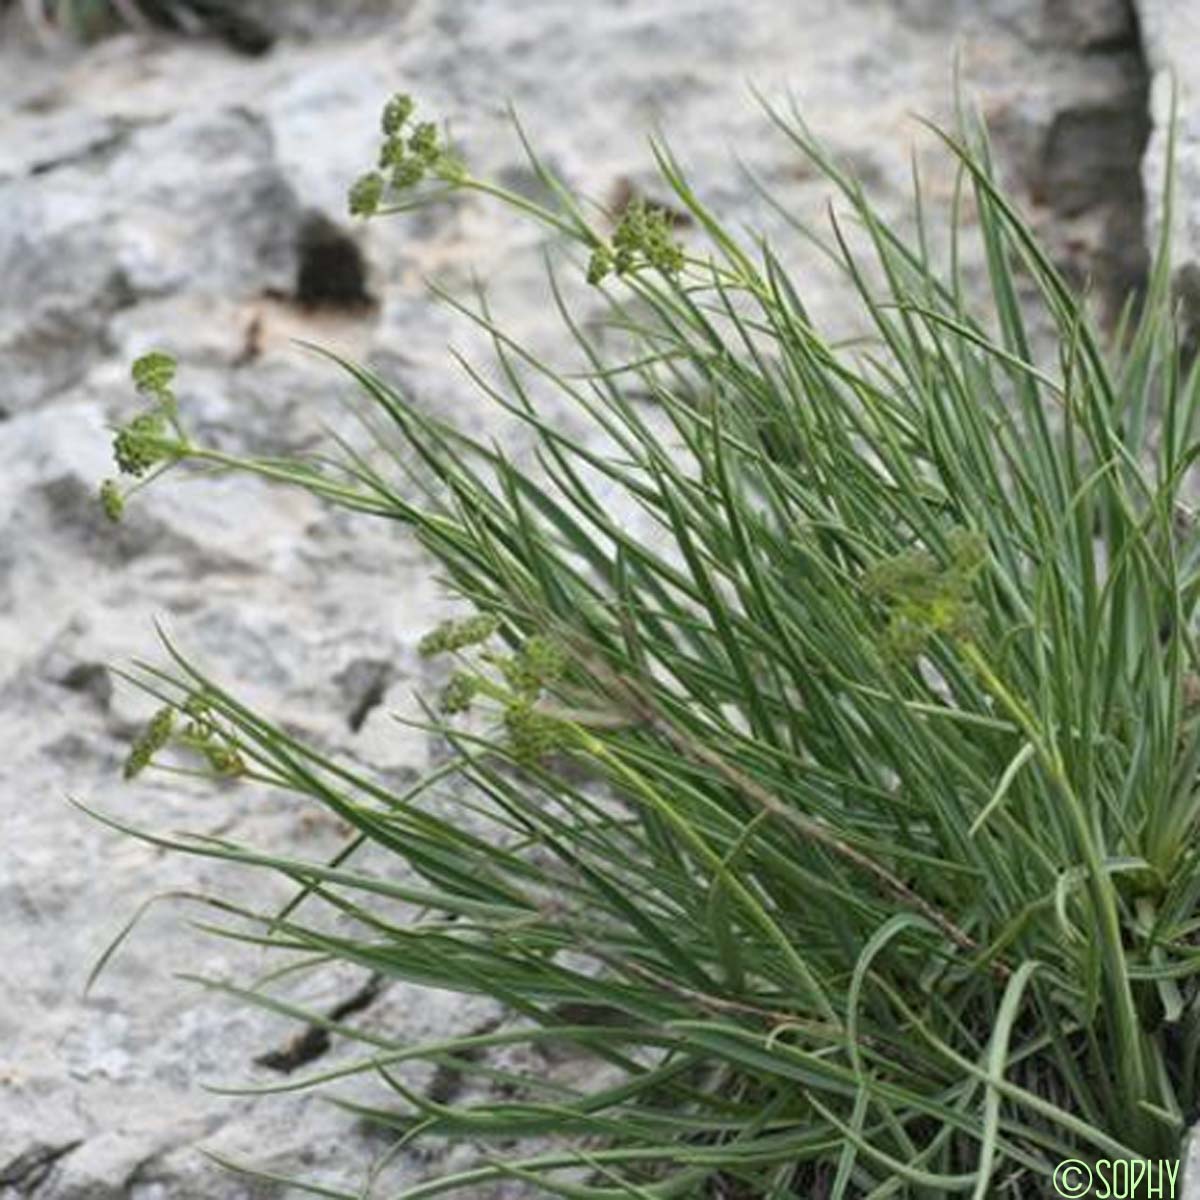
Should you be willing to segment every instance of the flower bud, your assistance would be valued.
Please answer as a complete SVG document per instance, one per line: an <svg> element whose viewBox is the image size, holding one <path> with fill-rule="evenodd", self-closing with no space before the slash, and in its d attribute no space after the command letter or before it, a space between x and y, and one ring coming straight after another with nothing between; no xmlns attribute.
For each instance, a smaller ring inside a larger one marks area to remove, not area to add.
<svg viewBox="0 0 1200 1200"><path fill-rule="evenodd" d="M366 174L354 183L349 192L348 200L350 215L369 217L376 213L382 200L385 183L383 176L376 170Z"/></svg>
<svg viewBox="0 0 1200 1200"><path fill-rule="evenodd" d="M103 482L99 492L102 508L109 520L115 523L120 521L124 510L124 498L116 481L109 478Z"/></svg>
<svg viewBox="0 0 1200 1200"><path fill-rule="evenodd" d="M166 393L175 376L177 363L173 357L161 352L151 352L137 359L133 364L131 371L132 377L137 389L140 393L160 396Z"/></svg>
<svg viewBox="0 0 1200 1200"><path fill-rule="evenodd" d="M382 130L385 136L391 138L397 135L410 118L415 108L415 104L410 95L404 94L396 94L387 103L384 108L381 121Z"/></svg>

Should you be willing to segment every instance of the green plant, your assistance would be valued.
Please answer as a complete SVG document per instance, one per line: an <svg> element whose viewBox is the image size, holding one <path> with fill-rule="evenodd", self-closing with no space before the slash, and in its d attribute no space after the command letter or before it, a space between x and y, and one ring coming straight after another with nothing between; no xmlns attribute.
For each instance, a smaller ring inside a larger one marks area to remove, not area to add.
<svg viewBox="0 0 1200 1200"><path fill-rule="evenodd" d="M243 469L410 527L475 614L433 632L422 648L456 660L439 719L457 758L403 796L291 739L168 646L173 666L143 672L143 684L173 709L199 705L248 782L291 790L331 809L356 829L355 840L328 866L216 841L158 843L282 873L301 887L283 914L240 913L278 954L342 958L388 976L498 997L520 1020L509 1029L426 1047L366 1041L359 1071L376 1072L396 1096L367 1115L401 1134L564 1140L521 1159L516 1153L406 1192L415 1199L509 1175L568 1197L810 1196L820 1181L829 1196L1042 1195L1060 1158L1176 1157L1196 1096L1200 1019L1197 822L1200 694L1193 632L1200 540L1183 492L1197 449L1198 369L1181 365L1172 316L1166 234L1144 295L1107 344L995 181L982 131L940 136L960 167L945 271L933 260L918 191L916 239L905 242L793 114L768 109L776 126L835 186L874 256L869 268L837 219L829 245L805 230L843 269L876 333L870 347L836 347L822 337L771 246L743 244L708 211L664 146L653 147L663 179L696 228L687 246L655 209L627 210L613 236L529 153L553 200L546 207L473 176L400 97L386 109L380 167L351 193L356 213L398 211L460 189L490 197L541 223L588 256L586 271L631 350L609 362L554 288L586 370L568 374L524 352L486 314L461 307L492 335L505 385L477 382L536 439L538 469L518 470L501 452L422 413L370 371L342 362L388 423L397 470L427 484L418 503L362 454L304 463L237 457L193 444L179 427L161 361L137 369L155 407L118 434L118 458L162 471L193 463ZM487 1047L568 1041L610 1072L591 1092L487 1065ZM471 1108L436 1102L404 1086L395 1065L422 1058L500 1079L513 1095ZM972 306L960 276L961 207L970 196L987 266L991 302ZM588 414L595 440L572 439L540 414L528 386L539 375ZM353 869L353 853L370 842L403 859L416 882L390 882ZM311 1019L269 992L213 983L249 1001ZM301 915L320 901L347 920L336 935ZM380 895L415 906L408 925L376 915ZM171 735L162 719L141 748L161 756ZM622 507L654 528L650 539L628 533ZM1054 331L1047 353L1036 351L1036 324Z"/></svg>

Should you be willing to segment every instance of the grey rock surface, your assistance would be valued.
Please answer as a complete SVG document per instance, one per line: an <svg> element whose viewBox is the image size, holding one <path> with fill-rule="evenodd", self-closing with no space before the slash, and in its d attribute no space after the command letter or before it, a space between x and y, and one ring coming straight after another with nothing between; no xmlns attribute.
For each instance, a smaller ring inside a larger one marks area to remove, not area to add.
<svg viewBox="0 0 1200 1200"><path fill-rule="evenodd" d="M386 1143L312 1095L221 1096L202 1085L276 1083L255 1060L295 1035L291 1023L172 977L176 971L244 982L264 967L254 948L202 936L186 923L195 908L154 905L87 998L81 989L98 954L151 894L230 890L256 908L286 899L284 884L122 838L69 806L67 796L142 827L226 835L306 856L332 855L346 836L335 821L276 796L149 776L130 787L118 780L127 742L154 705L108 670L155 654L154 618L194 660L252 704L328 750L403 784L436 760L437 747L390 718L418 716L417 695L433 686L415 644L447 608L428 561L395 531L245 478L166 482L115 529L99 518L94 489L110 470L106 426L131 409L128 362L155 346L180 357L179 401L206 440L275 454L319 447L325 425L353 433L340 403L354 394L338 371L293 344L302 337L371 363L427 409L488 435L513 436L446 353L450 341L486 364L488 352L472 329L427 298L426 277L464 295L477 271L507 329L552 356L563 348L541 268L544 234L476 201L360 229L344 217L345 186L372 161L381 101L400 87L447 120L478 173L534 186L503 109L512 100L542 155L580 192L604 200L624 178L654 194L652 160L641 134L660 126L716 211L765 225L789 259L801 249L730 164L733 150L796 211L820 223L827 192L756 108L748 84L779 101L792 91L808 121L898 221L909 208L911 155L925 171L928 203L948 202L954 169L911 114L950 120L954 53L994 131L1004 171L1067 265L1119 287L1137 275L1143 241L1113 232L1142 222L1137 173L1146 120L1145 76L1127 6L1116 1L708 0L626 2L370 0L341 4L262 0L282 36L270 55L249 61L213 42L131 33L85 49L37 47L10 12L0 19L0 783L5 818L0 867L0 1200L165 1200L262 1196L261 1188L215 1167L201 1150L355 1191ZM315 214L339 227L362 256L371 303L338 312L296 302L307 226ZM505 1015L490 1003L391 983L356 1020L412 1040L478 1028ZM480 1150L416 1144L390 1163L392 1187L470 1161ZM803 272L811 306L834 330L854 325L841 285L815 262ZM355 972L331 971L297 984L299 999L328 1008L364 985ZM354 1059L354 1047L335 1038L321 1069ZM366 1081L341 1092L379 1098ZM511 1184L475 1196L519 1196Z"/></svg>
<svg viewBox="0 0 1200 1200"><path fill-rule="evenodd" d="M1144 166L1144 184L1148 199L1148 239L1156 242L1160 230L1172 109L1176 114L1172 235L1174 280L1184 317L1187 321L1193 350L1200 342L1200 5L1162 0L1139 0L1137 7L1147 63L1152 75L1152 113L1154 130Z"/></svg>

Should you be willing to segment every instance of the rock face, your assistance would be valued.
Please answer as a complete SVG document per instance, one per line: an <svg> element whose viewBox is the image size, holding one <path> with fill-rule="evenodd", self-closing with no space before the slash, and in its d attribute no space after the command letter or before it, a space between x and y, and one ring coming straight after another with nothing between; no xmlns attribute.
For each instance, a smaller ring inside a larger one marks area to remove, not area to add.
<svg viewBox="0 0 1200 1200"><path fill-rule="evenodd" d="M211 112L191 111L143 125L117 119L102 123L107 136L30 164L29 173L4 185L6 215L0 235L0 353L6 364L5 390L12 411L31 408L81 382L109 350L105 340L115 314L142 301L186 292L199 296L247 295L267 284L284 287L291 278L298 217L295 195L275 160L270 129L260 114L230 105Z"/></svg>
<svg viewBox="0 0 1200 1200"><path fill-rule="evenodd" d="M337 372L291 343L301 337L372 363L422 405L470 428L504 436L504 426L445 353L448 341L487 358L468 327L426 298L424 276L463 293L477 270L504 325L549 354L562 343L541 272L541 233L474 201L360 229L345 218L345 185L371 162L381 101L398 87L414 92L430 115L447 117L473 166L517 188L537 187L503 114L511 99L543 156L580 192L603 199L619 188L655 189L643 132L662 126L700 191L720 213L765 224L788 257L801 249L729 163L734 149L796 211L820 221L825 193L754 106L746 81L778 100L793 90L808 121L898 220L909 208L911 151L927 171L930 203L949 197L953 172L908 114L946 120L952 108L952 45L959 44L965 82L991 120L1004 170L1068 263L1122 287L1137 281L1143 243L1123 230L1142 221L1137 165L1146 128L1145 77L1129 8L1115 0L796 0L675 0L442 4L438 0L266 1L254 7L281 35L265 58L239 58L216 41L131 33L85 49L37 48L9 9L0 22L0 417L0 783L6 830L0 851L0 1195L3 1200L246 1198L264 1191L213 1166L200 1150L355 1190L385 1144L311 1096L221 1097L200 1085L278 1082L258 1060L290 1042L294 1026L173 978L172 971L246 981L263 967L253 949L199 935L178 907L153 907L86 999L82 984L104 946L152 893L229 889L256 907L287 898L283 885L125 840L66 804L66 796L148 828L220 834L314 857L335 852L344 832L283 799L156 778L122 787L118 770L130 737L154 706L108 670L154 654L153 617L196 662L299 734L400 784L430 764L437 749L390 718L420 713L414 695L432 686L414 646L445 606L427 561L395 532L244 478L166 484L113 530L98 515L94 488L110 470L105 425L130 411L129 360L155 345L180 357L179 400L206 439L274 454L316 448L326 424L351 432L337 402L352 393ZM414 1040L481 1027L503 1016L493 1004L391 984L352 1019ZM478 1152L417 1144L390 1163L390 1184L410 1183ZM360 993L364 979L334 970L300 985L300 998L325 1011ZM834 327L849 320L839 283L814 266L805 273L812 308ZM1143 17L1157 70L1179 37L1160 23L1175 6L1145 3ZM352 1060L355 1049L334 1038L319 1068ZM412 1087L445 1086L414 1072ZM509 1185L478 1197L522 1194Z"/></svg>
<svg viewBox="0 0 1200 1200"><path fill-rule="evenodd" d="M1154 132L1144 166L1144 187L1150 199L1147 235L1151 242L1158 240L1165 182L1165 171L1173 98L1177 114L1173 221L1174 281L1184 317L1189 325L1190 352L1200 348L1200 8L1191 4L1173 4L1166 0L1139 0L1138 9L1147 62L1152 74L1152 109Z"/></svg>

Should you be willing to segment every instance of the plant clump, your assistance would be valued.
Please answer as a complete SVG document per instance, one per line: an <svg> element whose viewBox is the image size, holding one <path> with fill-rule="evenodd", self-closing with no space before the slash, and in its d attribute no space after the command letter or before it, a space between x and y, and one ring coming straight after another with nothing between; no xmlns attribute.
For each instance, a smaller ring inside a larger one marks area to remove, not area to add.
<svg viewBox="0 0 1200 1200"><path fill-rule="evenodd" d="M418 639L422 656L447 656L449 673L426 723L450 757L402 791L247 708L176 648L142 680L166 707L131 752L132 776L178 737L216 768L241 763L244 781L328 808L355 831L331 863L213 839L155 841L286 877L299 891L283 912L237 911L248 927L224 932L263 945L286 965L253 990L215 982L253 1003L321 1022L281 990L302 966L340 959L416 985L495 996L513 1018L488 1032L414 1045L406 1032L338 1026L362 1055L303 1084L330 1090L351 1073L375 1078L380 1096L351 1107L405 1146L434 1136L489 1143L477 1161L411 1186L401 1196L468 1195L515 1179L575 1200L626 1198L1044 1196L1060 1160L1177 1159L1200 1098L1200 701L1200 523L1188 500L1200 430L1200 367L1182 362L1171 292L1169 218L1144 295L1107 338L997 183L982 128L938 134L959 175L944 228L918 203L915 237L901 236L795 114L767 108L775 128L827 181L863 236L852 241L836 207L832 237L802 226L855 290L868 337L837 342L806 307L797 269L767 238L744 238L720 224L664 144L651 147L672 201L705 244L679 246L660 211L630 204L612 234L530 150L545 202L474 176L402 94L384 108L380 159L350 192L354 212L380 217L468 191L553 234L553 290L572 352L567 365L521 350L483 307L459 307L493 338L500 372L471 376L534 441L530 466L430 415L376 373L333 356L391 432L385 468L345 447L339 460L294 461L229 454L186 438L178 425L167 360L140 360L134 381L150 407L117 431L117 463L140 484L189 466L239 469L410 531L468 612ZM483 1100L423 1094L406 1072L413 1062L453 1066ZM573 311L560 263L597 286L602 315ZM547 417L537 385L576 405L585 432ZM972 293L961 266L974 237L990 287ZM557 1071L554 1050L566 1046L596 1071ZM394 874L356 862L363 846L398 860ZM353 1193L296 1180L318 1194L353 1200Z"/></svg>

